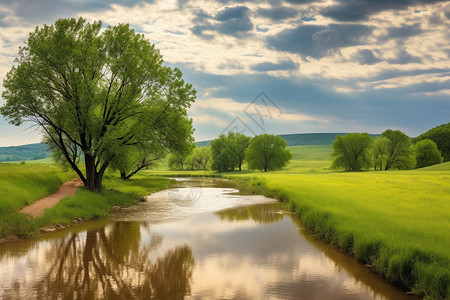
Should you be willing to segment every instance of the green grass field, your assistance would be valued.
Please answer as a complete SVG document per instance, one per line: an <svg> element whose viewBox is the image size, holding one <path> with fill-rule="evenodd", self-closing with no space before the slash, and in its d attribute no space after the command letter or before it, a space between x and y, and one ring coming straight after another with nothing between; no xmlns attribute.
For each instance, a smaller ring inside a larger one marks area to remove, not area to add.
<svg viewBox="0 0 450 300"><path fill-rule="evenodd" d="M58 224L68 225L75 218L82 218L87 220L107 215L113 206L129 206L135 204L145 196L155 191L165 189L171 180L161 177L153 177L146 175L137 175L130 180L124 181L120 179L117 174L105 174L103 192L96 194L81 187L75 196L63 199L55 206L46 210L45 215L32 220L17 211L41 198L54 193L63 182L75 177L72 172L65 172L55 165L50 163L44 164L29 164L5 163L0 165L0 238L11 236L26 238L34 236L41 227Z"/></svg>
<svg viewBox="0 0 450 300"><path fill-rule="evenodd" d="M246 181L256 186L267 195L287 200L290 206L302 220L304 225L319 238L326 240L346 252L354 256L363 263L373 265L379 273L391 282L433 299L450 299L450 162L417 170L384 172L374 171L349 173L332 171L328 168L331 163L329 156L332 147L326 146L300 146L290 148L293 153L293 160L285 169L268 173L260 172L244 173L234 172L227 174L229 178Z"/></svg>
<svg viewBox="0 0 450 300"><path fill-rule="evenodd" d="M306 227L316 236L329 242L355 257L363 263L370 264L387 280L431 299L450 299L450 162L418 170L398 171L337 172L329 169L331 146L289 146L294 158L286 168L271 172L229 172L220 174L209 171L170 171L164 166L145 171L130 181L122 181L114 174L108 174L104 181L105 190L98 195L82 189L74 197L66 198L53 208L46 211L45 216L28 223L14 211L55 190L61 182L70 178L72 173L62 172L54 166L7 164L0 165L0 183L4 188L1 195L0 212L1 222L9 221L19 226L14 227L15 234L25 236L31 231L48 224L66 223L75 217L92 218L106 215L113 205L129 206L146 194L167 187L168 179L152 175L179 176L223 176L242 182L243 187L252 185L251 191L287 201ZM2 233L0 224L0 238Z"/></svg>

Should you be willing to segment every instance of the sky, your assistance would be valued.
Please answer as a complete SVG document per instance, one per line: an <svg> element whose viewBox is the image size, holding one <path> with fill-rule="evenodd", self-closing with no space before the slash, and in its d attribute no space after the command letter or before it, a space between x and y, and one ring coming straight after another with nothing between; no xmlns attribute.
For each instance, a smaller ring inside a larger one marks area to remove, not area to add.
<svg viewBox="0 0 450 300"><path fill-rule="evenodd" d="M82 17L90 21L101 20L104 27L128 22L136 32L144 34L160 51L167 65L180 68L186 81L192 83L197 92L197 100L188 111L195 128L194 136L197 141L212 139L228 131L237 131L248 135L329 132L359 132L380 133L387 129L398 129L413 137L441 124L450 122L450 1L431 0L258 0L254 1L202 0L198 1L186 0L165 1L109 0L94 1L82 0L0 0L0 84L13 65L19 47L27 40L28 34L37 26L53 24L59 18ZM16 127L0 116L0 146L19 145L40 142L41 136L38 128L31 123ZM6 102L0 98L0 106Z"/></svg>

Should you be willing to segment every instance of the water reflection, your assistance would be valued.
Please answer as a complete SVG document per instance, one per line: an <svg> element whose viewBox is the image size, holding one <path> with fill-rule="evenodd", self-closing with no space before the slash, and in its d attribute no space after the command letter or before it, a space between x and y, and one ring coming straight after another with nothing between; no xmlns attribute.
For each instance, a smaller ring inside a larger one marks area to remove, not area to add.
<svg viewBox="0 0 450 300"><path fill-rule="evenodd" d="M221 220L230 222L237 221L253 220L254 221L261 224L269 224L281 221L285 212L281 210L281 207L279 203L271 203L273 204L259 205L245 206L223 211L220 211L215 213Z"/></svg>
<svg viewBox="0 0 450 300"><path fill-rule="evenodd" d="M326 299L417 299L388 284L349 257L304 233L301 224L296 216L283 212L281 204L260 196L244 196L229 194L230 187L217 188L210 181L202 186L201 198L189 205L177 206L165 193L156 193L146 202L132 208L121 210L110 220L84 224L67 231L46 235L39 240L0 245L0 298L9 299L95 299L99 298L114 299ZM193 194L181 186L176 192L180 198Z"/></svg>
<svg viewBox="0 0 450 300"><path fill-rule="evenodd" d="M190 294L192 274L194 266L194 261L191 248L186 245L177 246L169 250L160 258L151 254L160 247L162 242L162 236L152 235L147 245L141 245L141 224L134 222L119 222L111 225L80 233L72 233L64 239L52 241L40 247L47 248L41 258L42 266L36 266L35 273L41 279L31 278L31 282L16 279L2 294L4 299L25 298L22 296L32 294L35 298L44 299L95 299L99 298L112 299L183 299L185 295ZM27 266L33 268L33 265Z"/></svg>

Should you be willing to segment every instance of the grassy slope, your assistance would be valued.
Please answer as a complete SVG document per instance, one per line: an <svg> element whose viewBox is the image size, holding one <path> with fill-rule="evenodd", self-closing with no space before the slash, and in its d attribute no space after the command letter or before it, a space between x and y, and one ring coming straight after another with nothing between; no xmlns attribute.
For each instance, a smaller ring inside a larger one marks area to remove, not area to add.
<svg viewBox="0 0 450 300"><path fill-rule="evenodd" d="M0 161L20 161L24 160L24 161L40 159L51 156L47 144L38 143L36 144L31 144L19 146L0 147Z"/></svg>
<svg viewBox="0 0 450 300"><path fill-rule="evenodd" d="M450 162L414 171L369 172L351 173L335 172L329 171L331 146L298 146L290 148L293 153L293 160L288 167L280 171L266 173L250 171L226 173L230 178L247 180L270 195L289 200L291 207L296 210L305 225L318 236L334 244L357 258L362 262L371 264L390 281L436 299L450 298L450 193ZM74 217L97 217L106 214L112 205L129 205L148 192L164 188L168 184L165 178L147 178L153 174L211 175L216 173L208 171L168 171L163 166L155 170L149 170L129 182L124 182L111 175L106 178L103 186L127 193L128 198L116 191L107 190L98 196L82 189L74 197L65 199L52 209L48 210L45 216L36 221L35 226L56 223L64 223ZM0 179L12 173L17 173L17 177L28 176L30 169L25 172L17 172L21 168L30 166L14 166L15 170L0 171ZM40 171L34 166L34 176L39 177ZM5 195L14 194L14 190L10 189ZM20 184L15 186L20 189Z"/></svg>
<svg viewBox="0 0 450 300"><path fill-rule="evenodd" d="M286 141L288 146L316 145L331 145L335 140L337 135L344 135L347 133L304 133L300 134L284 134L278 135ZM209 141L204 141L196 142L196 146L208 146L212 140L207 140ZM380 134L369 134L374 138L378 137Z"/></svg>
<svg viewBox="0 0 450 300"><path fill-rule="evenodd" d="M450 162L418 170L404 171L344 173L329 170L331 148L312 146L291 147L294 160L284 170L266 173L258 172L243 174L236 172L228 175L232 178L249 180L253 185L260 186L269 195L288 200L291 207L296 211L306 227L319 237L330 242L356 257L361 262L373 265L387 280L435 299L450 299L450 184Z"/></svg>
<svg viewBox="0 0 450 300"><path fill-rule="evenodd" d="M104 181L104 190L98 194L93 193L81 187L75 196L63 199L52 208L47 209L44 216L31 220L17 211L23 207L35 201L56 191L63 182L75 177L71 172L64 172L52 164L40 164L26 165L9 163L0 165L0 210L0 239L12 235L24 238L33 236L40 227L58 224L69 224L72 219L79 218L90 219L105 216L113 206L128 206L134 204L145 196L155 191L166 188L170 182L168 178L153 177L138 175L127 181L120 180L117 175L111 174L106 175Z"/></svg>
<svg viewBox="0 0 450 300"><path fill-rule="evenodd" d="M67 172L63 172L57 167L52 165L4 164L0 164L0 216L10 211L19 209L31 203L35 200L55 192L62 183L73 177L71 173Z"/></svg>

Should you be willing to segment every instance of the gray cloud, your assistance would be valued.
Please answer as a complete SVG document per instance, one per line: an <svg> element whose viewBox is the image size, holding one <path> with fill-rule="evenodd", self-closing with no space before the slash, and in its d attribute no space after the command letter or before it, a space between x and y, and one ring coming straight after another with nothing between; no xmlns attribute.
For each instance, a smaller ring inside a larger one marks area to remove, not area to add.
<svg viewBox="0 0 450 300"><path fill-rule="evenodd" d="M322 15L326 16L338 21L359 21L367 19L370 16L388 10L402 10L414 5L423 4L429 4L439 2L445 2L448 0L404 0L400 1L384 0L379 0L375 1L371 0L338 0L336 5L325 7L321 12Z"/></svg>
<svg viewBox="0 0 450 300"><path fill-rule="evenodd" d="M294 62L291 60L286 60L278 63L268 62L260 63L256 65L252 66L252 70L258 71L261 72L271 71L284 70L293 70L298 69L299 65L299 64Z"/></svg>
<svg viewBox="0 0 450 300"><path fill-rule="evenodd" d="M391 39L406 39L412 36L420 35L423 31L420 24L416 23L417 24L408 25L404 25L400 27L391 27L387 28L387 33L379 38L379 41L385 41Z"/></svg>
<svg viewBox="0 0 450 300"><path fill-rule="evenodd" d="M449 4L446 8L446 10L444 14L445 14L446 18L450 20L450 6Z"/></svg>
<svg viewBox="0 0 450 300"><path fill-rule="evenodd" d="M216 20L221 21L227 21L235 19L241 19L249 16L248 15L249 10L247 7L243 6L238 6L236 7L227 7L225 8L217 14L216 19Z"/></svg>
<svg viewBox="0 0 450 300"><path fill-rule="evenodd" d="M114 1L102 0L98 1L56 0L17 0L13 1L9 0L0 0L0 6L5 7L13 11L16 17L21 18L21 25L26 24L34 25L46 22L50 22L52 23L57 19L61 18L74 17L78 14L84 12L95 12L109 10L112 4L117 4L130 7L142 2L153 3L153 0L118 0ZM0 26L14 26L18 24L3 24L4 22L0 21Z"/></svg>
<svg viewBox="0 0 450 300"><path fill-rule="evenodd" d="M362 49L357 52L355 56L356 61L357 61L362 65L372 65L377 63L381 61L381 59L375 56L371 50L367 49Z"/></svg>
<svg viewBox="0 0 450 300"><path fill-rule="evenodd" d="M395 58L387 60L391 64L401 64L418 63L422 62L422 59L419 57L413 56L406 51L407 50L402 49L397 55Z"/></svg>
<svg viewBox="0 0 450 300"><path fill-rule="evenodd" d="M288 29L281 32L275 36L268 37L266 43L269 48L299 54L305 59L311 57L318 59L339 52L339 48L355 45L360 45L365 43L365 39L372 33L373 28L365 25L349 24L331 24L327 26L301 25L294 29Z"/></svg>
<svg viewBox="0 0 450 300"><path fill-rule="evenodd" d="M307 4L317 2L325 2L322 0L286 0L284 1L289 3L296 4Z"/></svg>
<svg viewBox="0 0 450 300"><path fill-rule="evenodd" d="M334 132L343 128L355 128L350 130L357 131L368 127L385 129L386 127L408 129L409 134L419 134L437 125L448 122L448 113L450 109L450 103L447 95L425 96L420 93L433 92L448 88L448 82L419 83L403 87L384 89L373 89L363 92L344 94L335 92L330 87L338 85L352 87L362 81L375 83L380 80L433 73L449 74L450 69L434 69L426 70L420 69L408 71L387 71L369 78L354 78L346 80L339 80L322 78L320 82L305 78L281 78L262 73L247 75L217 75L198 72L187 66L182 68L186 80L193 83L199 89L199 99L207 92L209 97L229 98L239 102L249 102L263 90L284 111L300 112L309 115L322 116L331 120L323 132ZM295 128L296 132L303 132L302 128ZM277 132L277 128L271 128L271 132ZM200 127L198 130L207 130Z"/></svg>
<svg viewBox="0 0 450 300"><path fill-rule="evenodd" d="M211 34L205 34L204 31L211 31L233 36L240 37L247 35L249 31L253 30L253 24L249 18L250 10L244 6L238 6L236 7L227 7L220 11L215 17L208 15L205 11L201 10L195 12L196 17L192 20L195 25L190 29L194 34L204 39L211 39L215 36Z"/></svg>
<svg viewBox="0 0 450 300"><path fill-rule="evenodd" d="M264 8L260 8L256 11L260 16L271 19L271 20L276 21L282 20L294 17L298 15L298 11L295 10L291 8L283 6L277 6L279 7L274 7L266 9Z"/></svg>

